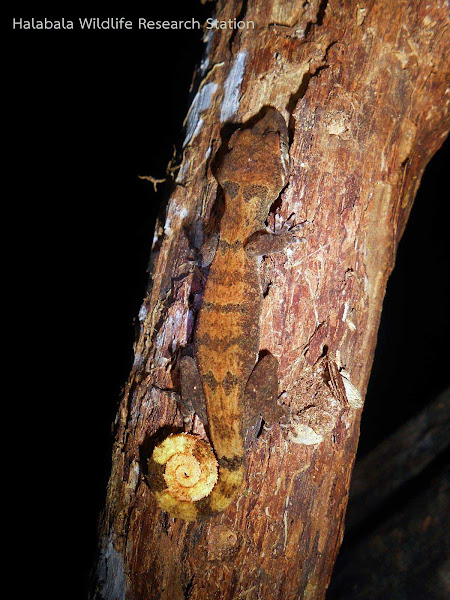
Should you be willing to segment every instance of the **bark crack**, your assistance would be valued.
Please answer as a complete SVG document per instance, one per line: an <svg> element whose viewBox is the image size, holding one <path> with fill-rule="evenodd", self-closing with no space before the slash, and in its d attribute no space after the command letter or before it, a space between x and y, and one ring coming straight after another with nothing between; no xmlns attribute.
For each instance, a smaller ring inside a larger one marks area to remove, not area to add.
<svg viewBox="0 0 450 600"><path fill-rule="evenodd" d="M294 138L293 137L295 122L294 123L293 113L300 99L304 97L308 89L311 79L318 76L320 72L326 69L330 66L326 61L328 60L328 53L332 46L336 44L339 40L332 40L325 49L323 59L322 58L324 64L317 66L313 71L309 70L303 75L301 82L296 92L292 93L289 99L287 106L290 115L289 122L289 127L290 139Z"/></svg>
<svg viewBox="0 0 450 600"><path fill-rule="evenodd" d="M193 574L184 591L184 600L189 600L190 594L193 587L195 576L195 574Z"/></svg>
<svg viewBox="0 0 450 600"><path fill-rule="evenodd" d="M236 22L242 21L247 12L248 4L248 0L243 0L241 8L239 12L236 17ZM232 46L239 30L238 28L234 29L233 29L228 43L228 47L229 49L231 55L232 53Z"/></svg>
<svg viewBox="0 0 450 600"><path fill-rule="evenodd" d="M312 22L312 20L308 22L305 28L304 37L306 38L310 31L313 26L322 26L324 17L328 4L328 0L322 0L319 4L318 9L316 15L316 20Z"/></svg>

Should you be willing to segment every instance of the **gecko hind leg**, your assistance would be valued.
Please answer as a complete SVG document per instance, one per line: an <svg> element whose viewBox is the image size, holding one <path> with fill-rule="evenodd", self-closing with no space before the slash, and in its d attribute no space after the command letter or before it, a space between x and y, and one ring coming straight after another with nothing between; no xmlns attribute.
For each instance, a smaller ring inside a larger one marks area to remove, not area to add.
<svg viewBox="0 0 450 600"><path fill-rule="evenodd" d="M244 443L247 450L252 445L258 436L261 426L262 419L267 424L280 422L286 415L286 410L277 403L278 393L278 361L272 354L268 353L260 358L253 370L246 385L244 399L245 414L244 421L244 435L245 439Z"/></svg>
<svg viewBox="0 0 450 600"><path fill-rule="evenodd" d="M195 359L190 356L184 356L180 362L180 372L181 392L182 402L185 409L189 412L195 412L206 428L208 424L206 404L202 382Z"/></svg>

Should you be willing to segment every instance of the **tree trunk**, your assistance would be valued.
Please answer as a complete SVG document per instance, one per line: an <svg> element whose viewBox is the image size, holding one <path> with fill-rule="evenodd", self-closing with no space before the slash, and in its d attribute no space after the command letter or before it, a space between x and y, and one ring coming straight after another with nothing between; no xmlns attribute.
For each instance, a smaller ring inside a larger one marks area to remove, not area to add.
<svg viewBox="0 0 450 600"><path fill-rule="evenodd" d="M218 0L216 16L219 22L235 19L248 25L243 28L210 29L206 34L206 53L196 77L197 91L188 114L182 160L164 218L157 227L152 258L151 286L140 311L140 332L135 347L135 360L117 417L112 469L100 534L100 552L92 598L163 599L324 599L341 540L351 473L357 446L362 403L370 373L386 282L425 166L444 140L448 123L445 111L445 78L448 14L445 2L400 2L312 1L308 3L270 0L266 2ZM197 418L184 421L179 406L179 350L190 342L204 278L198 263L201 242L216 223L218 185L213 173L216 152L227 143L232 131L270 105L278 109L289 124L291 169L289 182L268 220L272 229L294 214L293 221L304 224L304 243L293 251L267 257L261 266L265 281L270 282L263 306L261 349L268 350L279 360L279 393L293 412L289 424L264 429L246 457L246 482L241 497L218 517L192 522L173 519L159 509L144 476L154 437L162 431L200 431Z"/></svg>

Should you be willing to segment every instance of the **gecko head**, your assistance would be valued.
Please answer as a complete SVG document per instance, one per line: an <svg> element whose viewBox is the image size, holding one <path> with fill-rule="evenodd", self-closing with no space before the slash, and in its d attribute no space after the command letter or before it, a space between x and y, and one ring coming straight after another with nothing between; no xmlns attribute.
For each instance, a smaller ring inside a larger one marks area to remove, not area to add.
<svg viewBox="0 0 450 600"><path fill-rule="evenodd" d="M217 179L223 188L225 183L234 182L239 185L243 184L258 185L262 182L270 188L270 196L273 203L287 182L289 161L288 154L288 134L285 122L281 114L275 109L269 108L261 118L251 128L239 129L231 137L229 143L229 150L217 172Z"/></svg>

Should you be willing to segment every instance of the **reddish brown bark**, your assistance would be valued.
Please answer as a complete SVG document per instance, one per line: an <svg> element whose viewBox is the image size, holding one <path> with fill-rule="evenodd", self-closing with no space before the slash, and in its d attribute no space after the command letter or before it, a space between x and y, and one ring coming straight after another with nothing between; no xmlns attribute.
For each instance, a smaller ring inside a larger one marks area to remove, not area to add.
<svg viewBox="0 0 450 600"><path fill-rule="evenodd" d="M141 331L135 347L135 361L118 414L112 471L101 529L101 553L94 597L142 599L323 598L341 541L350 478L358 439L360 412L358 394L364 396L369 378L385 287L420 179L427 162L443 142L448 125L445 100L448 15L445 3L412 1L359 3L355 1L295 3L278 0L245 3L221 0L217 6L217 19L253 20L256 29L214 31L209 37L199 90L189 113L183 158L165 218L157 230L151 286L140 313ZM227 124L245 122L270 104L283 114L291 129L291 177L271 226L295 213L295 222L305 222L305 243L291 253L269 257L263 265L264 278L272 283L265 299L261 348L269 350L280 362L280 391L294 413L289 427L265 430L248 456L246 482L242 497L221 516L194 524L170 519L159 511L142 474L153 436L163 428L183 430L183 420L177 406L179 349L190 342L195 305L189 302L203 285L196 262L202 238L214 222L217 187L211 161L232 130Z"/></svg>

